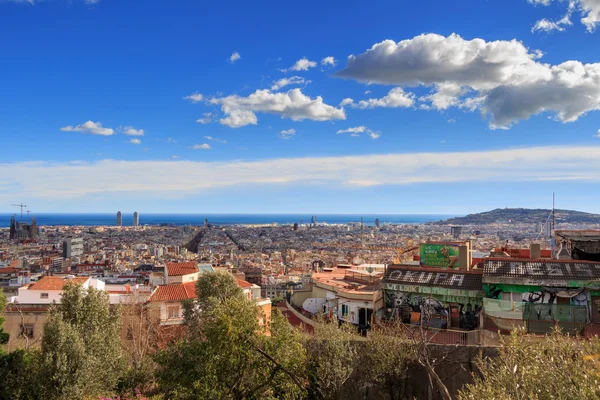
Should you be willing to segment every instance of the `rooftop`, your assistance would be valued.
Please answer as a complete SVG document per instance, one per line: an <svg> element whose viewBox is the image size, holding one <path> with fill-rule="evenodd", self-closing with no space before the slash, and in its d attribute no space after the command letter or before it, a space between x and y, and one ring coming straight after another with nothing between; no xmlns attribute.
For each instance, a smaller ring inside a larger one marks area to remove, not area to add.
<svg viewBox="0 0 600 400"><path fill-rule="evenodd" d="M194 299L197 297L195 285L195 281L182 284L176 284L159 286L151 295L148 300L150 302L173 301L181 301L189 299Z"/></svg>
<svg viewBox="0 0 600 400"><path fill-rule="evenodd" d="M484 260L483 272L485 277L524 278L533 278L547 280L600 280L600 263L598 262L575 260L542 260L520 259L492 258Z"/></svg>
<svg viewBox="0 0 600 400"><path fill-rule="evenodd" d="M197 262L190 261L192 262L166 262L166 268L168 276L181 276L199 272L198 266Z"/></svg>
<svg viewBox="0 0 600 400"><path fill-rule="evenodd" d="M64 290L64 285L70 282L77 284L83 284L88 281L91 277L75 277L71 278L67 277L47 276L43 276L40 280L29 285L28 290Z"/></svg>
<svg viewBox="0 0 600 400"><path fill-rule="evenodd" d="M418 286L435 287L440 287L463 290L481 290L482 286L482 271L476 271L447 270L438 268L418 267L400 265L394 266L393 265L388 267L383 283L392 284L405 284Z"/></svg>

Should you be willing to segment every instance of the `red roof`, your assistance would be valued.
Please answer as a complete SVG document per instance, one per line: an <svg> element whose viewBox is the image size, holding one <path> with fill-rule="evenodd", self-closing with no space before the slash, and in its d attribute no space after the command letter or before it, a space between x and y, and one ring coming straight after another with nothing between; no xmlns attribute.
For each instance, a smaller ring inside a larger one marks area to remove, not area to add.
<svg viewBox="0 0 600 400"><path fill-rule="evenodd" d="M171 301L182 301L188 299L193 299L197 298L195 285L195 281L182 284L175 284L159 286L153 293L149 298L148 301L152 302Z"/></svg>
<svg viewBox="0 0 600 400"><path fill-rule="evenodd" d="M20 270L15 268L9 267L6 268L0 268L0 274L11 274L16 273Z"/></svg>
<svg viewBox="0 0 600 400"><path fill-rule="evenodd" d="M253 285L250 283L244 280L237 279L237 284L243 289L251 288Z"/></svg>
<svg viewBox="0 0 600 400"><path fill-rule="evenodd" d="M166 262L166 268L168 276L181 276L199 272L198 266L196 262Z"/></svg>
<svg viewBox="0 0 600 400"><path fill-rule="evenodd" d="M12 260L10 266L10 267L14 268L20 266L21 263L19 259L15 259L17 260Z"/></svg>
<svg viewBox="0 0 600 400"><path fill-rule="evenodd" d="M83 284L91 278L89 277L76 277L72 278L51 276L43 276L39 281L35 282L29 286L29 290L63 290L66 283L71 282L77 284Z"/></svg>

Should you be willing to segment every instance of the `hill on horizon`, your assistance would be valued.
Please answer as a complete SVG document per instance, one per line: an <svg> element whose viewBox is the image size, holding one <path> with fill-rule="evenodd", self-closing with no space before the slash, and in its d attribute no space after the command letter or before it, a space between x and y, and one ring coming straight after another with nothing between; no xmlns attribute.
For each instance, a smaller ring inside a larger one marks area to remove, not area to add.
<svg viewBox="0 0 600 400"><path fill-rule="evenodd" d="M461 217L456 217L434 223L437 224L448 224L463 225L488 224L498 222L506 222L510 221L518 223L529 223L533 224L540 223L545 223L552 210L548 209L507 208L499 208L493 210L479 213L471 214ZM600 224L600 214L596 214L572 210L555 209L555 216L556 224L563 223Z"/></svg>

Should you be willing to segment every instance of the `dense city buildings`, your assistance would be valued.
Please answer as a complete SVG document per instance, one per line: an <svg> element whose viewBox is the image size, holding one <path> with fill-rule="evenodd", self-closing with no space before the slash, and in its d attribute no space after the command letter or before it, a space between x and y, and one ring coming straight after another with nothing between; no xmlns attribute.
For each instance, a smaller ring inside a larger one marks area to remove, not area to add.
<svg viewBox="0 0 600 400"><path fill-rule="evenodd" d="M600 225L560 222L551 240L540 235L537 224L502 220L487 224L395 224L383 223L368 225L363 222L340 224L317 223L314 216L309 223L214 226L206 223L202 226L42 226L37 235L16 235L24 225L12 219L9 228L0 230L0 286L11 301L6 311L8 328L13 332L22 332L33 340L38 337L50 304L58 302L65 282L76 282L108 292L114 305L134 298L158 309L162 325L182 324L181 301L195 297L195 283L202 274L216 272L230 273L259 308L272 303L284 304L291 323L311 324L310 318L318 314L340 323L351 324L364 334L376 324L389 320L465 334L460 343L470 344L493 340L498 331L507 333L513 326L524 326L530 332L548 331L554 323L584 333L600 321L600 266L596 265L600 252ZM8 346L14 348L23 337L16 333Z"/></svg>

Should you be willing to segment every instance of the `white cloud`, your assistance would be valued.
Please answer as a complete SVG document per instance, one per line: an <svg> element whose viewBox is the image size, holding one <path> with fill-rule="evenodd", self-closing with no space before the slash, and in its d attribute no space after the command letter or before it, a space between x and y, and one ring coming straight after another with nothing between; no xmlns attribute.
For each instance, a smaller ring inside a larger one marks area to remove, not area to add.
<svg viewBox="0 0 600 400"><path fill-rule="evenodd" d="M213 113L209 112L207 112L203 114L204 118L197 119L196 122L202 124L207 124L211 122L212 121Z"/></svg>
<svg viewBox="0 0 600 400"><path fill-rule="evenodd" d="M241 55L236 51L234 51L230 57L229 60L232 64L241 58Z"/></svg>
<svg viewBox="0 0 600 400"><path fill-rule="evenodd" d="M345 98L340 102L340 106L342 107L348 105L352 105L354 102L355 101L351 98Z"/></svg>
<svg viewBox="0 0 600 400"><path fill-rule="evenodd" d="M281 70L282 72L293 71L307 71L311 68L312 68L316 67L317 63L315 61L311 61L309 60L305 57L303 57L303 58L297 61L294 65L287 69L283 69Z"/></svg>
<svg viewBox="0 0 600 400"><path fill-rule="evenodd" d="M305 79L299 76L293 76L289 78L283 78L273 82L272 88L270 89L274 91L290 85L304 85L310 83L311 81Z"/></svg>
<svg viewBox="0 0 600 400"><path fill-rule="evenodd" d="M255 113L251 111L239 110L231 109L231 112L226 112L227 116L219 121L222 124L228 126L232 128L237 128L242 127L248 125L256 125L258 120Z"/></svg>
<svg viewBox="0 0 600 400"><path fill-rule="evenodd" d="M220 139L212 137L213 136L204 136L203 138L207 140L216 142L224 144L227 144L227 141L225 140Z"/></svg>
<svg viewBox="0 0 600 400"><path fill-rule="evenodd" d="M596 135L598 137L600 137L600 129L599 129Z"/></svg>
<svg viewBox="0 0 600 400"><path fill-rule="evenodd" d="M203 95L197 92L193 93L193 94L183 97L183 99L191 101L193 103L197 103L202 101L204 97Z"/></svg>
<svg viewBox="0 0 600 400"><path fill-rule="evenodd" d="M364 93L364 95L368 95L372 93L371 92L370 90L366 90Z"/></svg>
<svg viewBox="0 0 600 400"><path fill-rule="evenodd" d="M135 136L143 136L145 132L144 131L143 129L135 129L135 128L131 126L127 126L123 128L122 133L126 135Z"/></svg>
<svg viewBox="0 0 600 400"><path fill-rule="evenodd" d="M198 150L207 150L211 148L211 147L209 144L205 143L203 144L196 144L190 147L191 149Z"/></svg>
<svg viewBox="0 0 600 400"><path fill-rule="evenodd" d="M321 63L322 66L328 66L333 67L336 65L337 61L334 57L330 56L323 58L320 63Z"/></svg>
<svg viewBox="0 0 600 400"><path fill-rule="evenodd" d="M350 55L345 68L336 75L364 82L408 86L424 85L433 88L433 94L419 98L422 108L443 110L449 107L459 107L471 110L479 110L490 118L490 128L507 128L517 121L542 112L550 112L561 122L571 122L588 112L600 109L600 63L586 64L576 61L569 61L556 65L545 64L538 61L543 55L540 51L530 51L518 40L486 42L482 39L466 40L455 34L446 37L435 34L425 34L396 43L390 40L375 44L372 48L357 56ZM361 104L366 107L371 105L369 100Z"/></svg>
<svg viewBox="0 0 600 400"><path fill-rule="evenodd" d="M379 132L372 131L368 131L367 134L371 139L378 139L381 135L381 133Z"/></svg>
<svg viewBox="0 0 600 400"><path fill-rule="evenodd" d="M234 95L218 98L211 98L209 102L213 104L219 104L226 117L220 120L221 124L236 128L251 124L257 124L256 112L274 114L297 121L308 119L316 121L342 120L346 118L344 109L325 104L320 96L313 99L303 94L300 89L294 89L284 93L273 93L266 89L255 92L246 97Z"/></svg>
<svg viewBox="0 0 600 400"><path fill-rule="evenodd" d="M281 131L279 135L282 139L288 139L295 135L296 131L292 128L293 129L283 130Z"/></svg>
<svg viewBox="0 0 600 400"><path fill-rule="evenodd" d="M544 19L537 22L533 31L538 30L550 31L554 30L563 31L565 25L572 25L570 17L574 12L578 12L581 16L580 22L585 26L588 32L594 32L600 23L600 0L568 0L568 7L565 15L561 20L554 22ZM548 6L553 0L527 0L531 4ZM534 29L539 26L539 29Z"/></svg>
<svg viewBox="0 0 600 400"><path fill-rule="evenodd" d="M80 132L93 134L107 136L113 135L116 132L111 128L104 128L100 122L94 122L90 120L82 124L74 126L67 126L60 129L61 131L70 132Z"/></svg>
<svg viewBox="0 0 600 400"><path fill-rule="evenodd" d="M137 145L141 144L141 140L137 138L133 138L129 140L129 143Z"/></svg>
<svg viewBox="0 0 600 400"><path fill-rule="evenodd" d="M207 162L197 161L133 161L105 160L91 163L79 162L30 162L0 163L0 187L11 187L10 198L35 197L42 199L70 199L101 194L137 196L144 193L162 198L174 194L182 198L200 194L212 188L268 184L297 184L326 183L330 185L401 185L413 183L563 181L600 182L600 146L557 146L553 147L533 147L488 151L370 154L351 156L290 158L279 158L250 161L239 160Z"/></svg>
<svg viewBox="0 0 600 400"><path fill-rule="evenodd" d="M453 124L457 121L455 119L451 118L450 120L449 118L447 122L451 124Z"/></svg>
<svg viewBox="0 0 600 400"><path fill-rule="evenodd" d="M336 132L337 134L350 133L352 137L358 137L360 133L365 133L372 139L378 139L381 135L381 133L377 131L374 131L370 129L365 126L356 126L358 127L353 127L345 129L341 129Z"/></svg>
<svg viewBox="0 0 600 400"><path fill-rule="evenodd" d="M358 127L354 127L345 129L341 129L336 132L337 134L350 133L364 133L367 128L364 126L356 126Z"/></svg>
<svg viewBox="0 0 600 400"><path fill-rule="evenodd" d="M565 30L565 28L560 25L556 22L551 21L546 19L542 19L538 21L537 21L533 28L532 27L532 32L540 31L544 31L545 32L550 33L554 31L558 31L560 32Z"/></svg>
<svg viewBox="0 0 600 400"><path fill-rule="evenodd" d="M539 5L548 6L552 0L527 0L529 4Z"/></svg>
<svg viewBox="0 0 600 400"><path fill-rule="evenodd" d="M361 109L381 107L393 108L402 107L410 107L414 105L414 94L410 93L406 93L402 88L398 87L390 90L387 95L381 98L373 98L366 100L362 100L355 104L354 106Z"/></svg>

